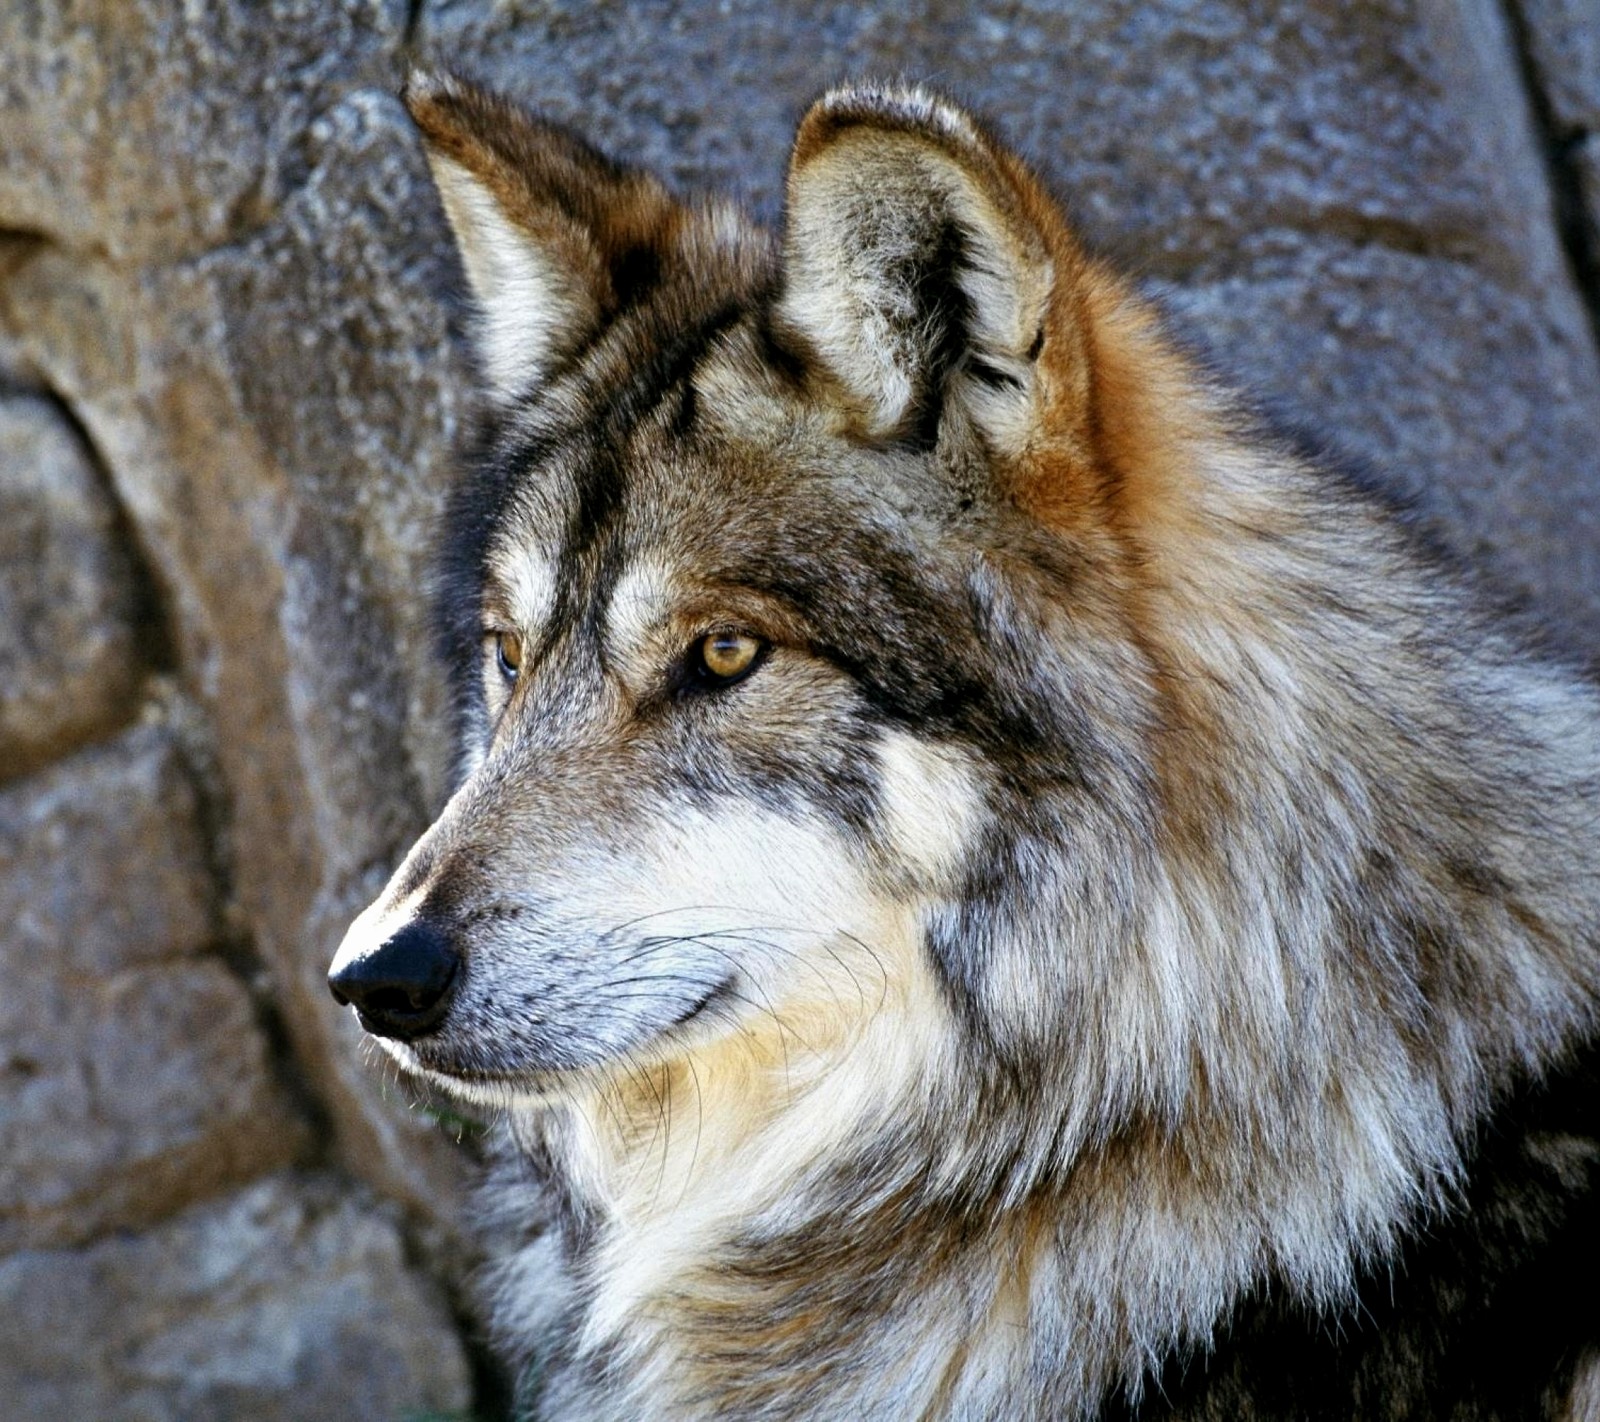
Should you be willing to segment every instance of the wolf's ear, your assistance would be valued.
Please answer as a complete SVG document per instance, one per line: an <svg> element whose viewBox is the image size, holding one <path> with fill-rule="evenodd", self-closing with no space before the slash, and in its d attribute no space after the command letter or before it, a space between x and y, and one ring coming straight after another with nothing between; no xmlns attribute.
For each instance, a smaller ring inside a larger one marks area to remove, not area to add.
<svg viewBox="0 0 1600 1422"><path fill-rule="evenodd" d="M681 210L655 178L614 163L569 132L503 98L449 74L413 70L401 96L422 133L429 162L479 313L477 337L485 373L497 398L508 399L527 390L561 356L581 346L620 307L637 298L655 279Z"/></svg>
<svg viewBox="0 0 1600 1422"><path fill-rule="evenodd" d="M1041 366L1059 373L1081 370L1075 314L1063 309L1063 267L1082 261L1058 211L1018 159L991 140L965 112L919 88L836 89L813 106L799 127L788 177L782 313L834 378L867 436L931 438L947 401L959 398L985 434L1005 446L1038 426L1042 398L1059 410L1061 391L1041 391Z"/></svg>

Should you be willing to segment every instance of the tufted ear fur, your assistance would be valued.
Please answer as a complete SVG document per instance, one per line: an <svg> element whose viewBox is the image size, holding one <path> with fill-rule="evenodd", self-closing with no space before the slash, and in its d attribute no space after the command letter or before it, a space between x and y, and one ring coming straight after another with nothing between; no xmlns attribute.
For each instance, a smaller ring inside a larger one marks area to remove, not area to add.
<svg viewBox="0 0 1600 1422"><path fill-rule="evenodd" d="M1058 210L1024 166L957 107L916 87L853 87L830 92L809 111L798 130L788 179L782 315L827 370L866 437L932 440L947 404L956 400L991 442L1014 453L1044 426L1085 420L1087 397L1082 325L1075 285L1084 262Z"/></svg>
<svg viewBox="0 0 1600 1422"><path fill-rule="evenodd" d="M455 237L478 312L478 350L494 396L507 401L535 384L554 362L582 344L606 319L654 284L683 212L653 176L619 166L570 133L515 104L445 72L413 71L401 96L423 135L430 167Z"/></svg>

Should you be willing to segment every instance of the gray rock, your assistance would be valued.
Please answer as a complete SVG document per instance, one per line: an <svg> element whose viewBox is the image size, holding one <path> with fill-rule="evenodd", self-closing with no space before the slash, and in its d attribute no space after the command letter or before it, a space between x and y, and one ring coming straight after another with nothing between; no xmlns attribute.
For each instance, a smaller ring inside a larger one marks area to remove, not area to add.
<svg viewBox="0 0 1600 1422"><path fill-rule="evenodd" d="M309 123L356 74L397 78L391 57L404 25L405 0L272 0L264 5L245 0L178 6L155 0L110 4L73 0L62 4L0 6L0 166L0 226L38 233L71 247L105 252L115 259L164 260L228 240L262 223L304 172L303 141Z"/></svg>
<svg viewBox="0 0 1600 1422"><path fill-rule="evenodd" d="M131 557L119 541L114 507L82 443L60 411L43 397L0 394L0 781L109 729L125 718L140 669L133 619L136 603Z"/></svg>
<svg viewBox="0 0 1600 1422"><path fill-rule="evenodd" d="M309 139L310 172L278 222L243 247L216 254L198 265L216 294L227 358L235 372L244 415L291 483L301 514L286 537L286 628L295 664L294 693L315 780L332 802L329 844L348 843L348 824L371 816L392 782L402 793L382 845L364 844L352 863L361 868L414 833L419 804L439 804L444 794L443 700L431 658L431 608L427 593L432 535L451 476L473 384L440 298L455 274L439 208L408 117L390 93L354 92L314 124ZM318 312L318 340L307 342L303 315Z"/></svg>
<svg viewBox="0 0 1600 1422"><path fill-rule="evenodd" d="M1595 0L1515 0L1523 20L1530 59L1556 125L1563 130L1600 130L1600 4Z"/></svg>
<svg viewBox="0 0 1600 1422"><path fill-rule="evenodd" d="M391 1220L325 1177L279 1175L222 1200L197 1207L141 1236L110 1239L79 1251L28 1251L0 1261L0 1392L8 1419L124 1418L150 1422L221 1422L225 1419L293 1418L298 1422L391 1422L464 1410L471 1394L464 1356L438 1292L406 1265L402 1242Z"/></svg>
<svg viewBox="0 0 1600 1422"><path fill-rule="evenodd" d="M173 639L188 687L208 720L229 833L229 870L243 927L266 965L293 1051L327 1108L340 1158L383 1190L444 1221L458 1216L463 1171L451 1148L355 1050L358 1032L327 995L325 972L341 934L372 889L424 825L444 769L437 690L426 653L423 524L444 486L445 432L423 429L425 411L449 405L429 384L452 361L442 307L407 297L419 257L405 234L427 178L393 99L352 102L353 123L377 106L370 168L331 148L291 211L326 203L371 227L341 247L338 228L274 222L251 244L136 275L46 249L14 274L1 296L28 354L81 413L141 534L174 616ZM311 311L291 301L293 280L325 261L349 284L341 304ZM410 180L383 186L397 169L382 153L402 154ZM386 424L408 406L420 412L396 436ZM303 248L305 230L320 234L321 247ZM344 364L371 373L357 383Z"/></svg>
<svg viewBox="0 0 1600 1422"><path fill-rule="evenodd" d="M105 746L97 747L0 793L0 923L7 925L0 946L6 979L13 982L49 972L105 981L121 971L190 956L207 947L216 935L219 910L203 837L195 791L171 738L158 726L142 726Z"/></svg>
<svg viewBox="0 0 1600 1422"><path fill-rule="evenodd" d="M292 1160L305 1146L306 1132L275 1084L267 1047L243 985L219 963L199 956L214 932L216 908L191 789L167 737L156 728L143 728L0 794L0 979L8 985L0 998L0 1248L83 1241L111 1228L150 1222L184 1203Z"/></svg>

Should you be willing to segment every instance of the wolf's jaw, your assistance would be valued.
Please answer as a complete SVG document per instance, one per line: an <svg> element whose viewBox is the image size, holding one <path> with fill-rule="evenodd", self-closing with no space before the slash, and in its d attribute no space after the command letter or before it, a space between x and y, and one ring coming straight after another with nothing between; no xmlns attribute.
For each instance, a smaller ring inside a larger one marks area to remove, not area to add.
<svg viewBox="0 0 1600 1422"><path fill-rule="evenodd" d="M465 1104L487 1107L501 1112L540 1111L569 1104L580 1088L570 1079L577 1073L538 1077L527 1074L499 1074L488 1071L450 1071L423 1061L414 1046L392 1039L369 1034L365 1040L381 1050L404 1076L421 1086L439 1091Z"/></svg>
<svg viewBox="0 0 1600 1422"><path fill-rule="evenodd" d="M715 984L663 1029L636 1046L590 1066L550 1072L497 1072L491 1069L451 1070L425 1060L415 1045L369 1033L366 1038L381 1049L407 1075L466 1102L514 1112L533 1112L578 1105L617 1080L638 1072L669 1068L697 1049L718 1009L737 995L736 981L730 977Z"/></svg>
<svg viewBox="0 0 1600 1422"><path fill-rule="evenodd" d="M720 982L706 992L700 999L679 1015L667 1030L670 1033L675 1033L691 1024L708 1012L729 1001L736 991L735 980L731 977Z"/></svg>

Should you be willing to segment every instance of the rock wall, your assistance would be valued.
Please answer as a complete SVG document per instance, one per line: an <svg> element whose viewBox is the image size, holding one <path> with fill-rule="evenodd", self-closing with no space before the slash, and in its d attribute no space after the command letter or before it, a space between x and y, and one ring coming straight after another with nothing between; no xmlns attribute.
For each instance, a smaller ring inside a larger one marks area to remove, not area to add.
<svg viewBox="0 0 1600 1422"><path fill-rule="evenodd" d="M1106 0L881 6L590 0L15 0L0 8L0 1030L0 1394L7 1417L391 1419L495 1414L498 1393L462 1302L464 1151L368 1059L322 985L332 947L444 794L449 761L423 608L427 536L470 405L452 259L415 140L393 95L408 55L442 59L524 96L685 185L731 185L772 218L792 122L818 88L849 73L927 77L980 105L1057 182L1093 243L1142 271L1187 331L1261 393L1410 487L1580 647L1600 649L1600 9L1590 0Z"/></svg>

